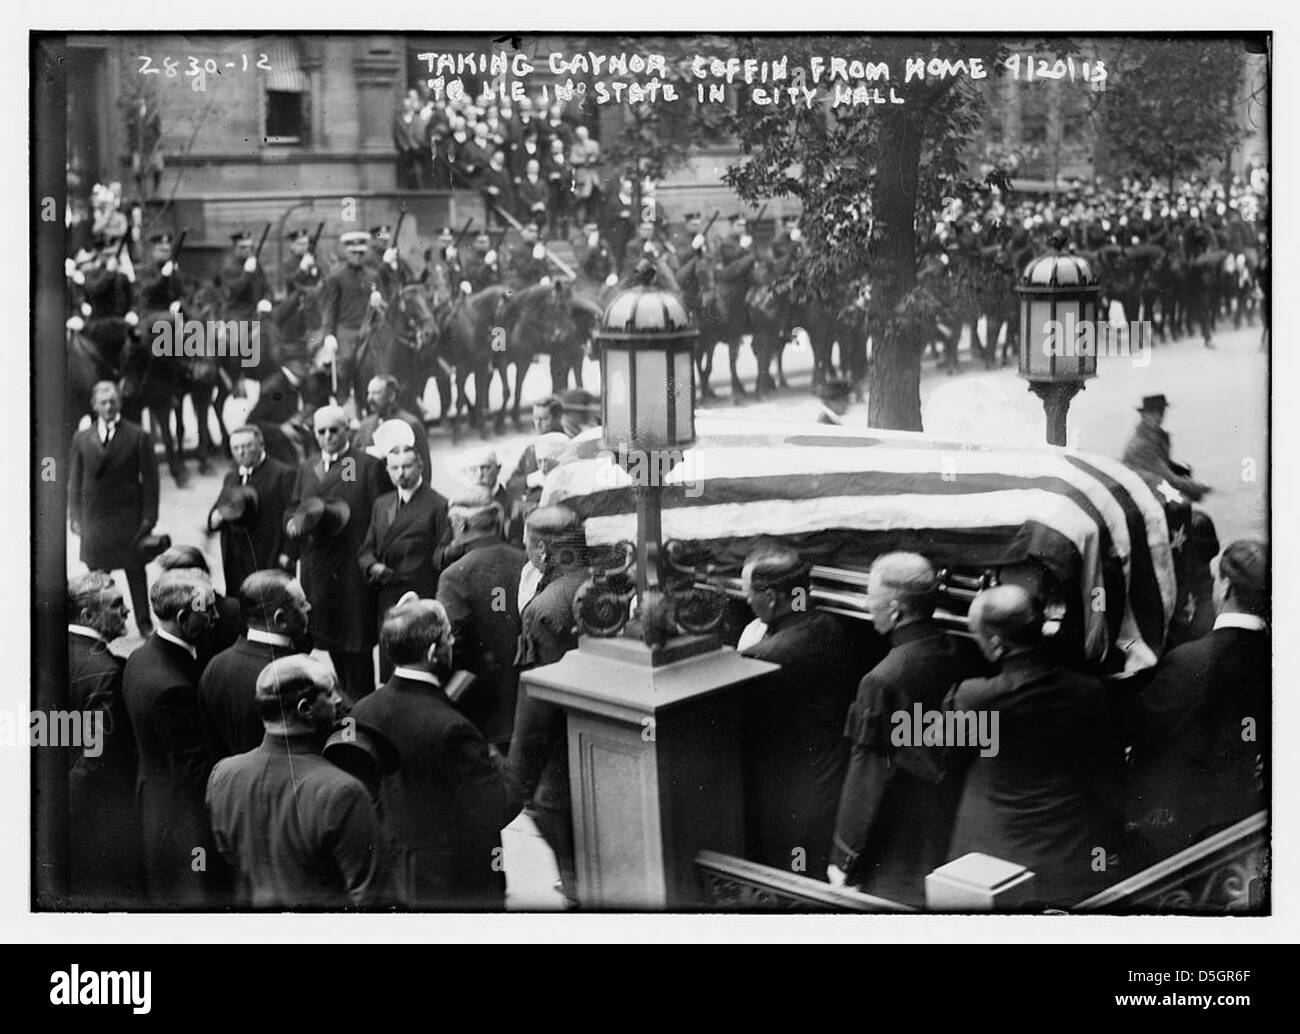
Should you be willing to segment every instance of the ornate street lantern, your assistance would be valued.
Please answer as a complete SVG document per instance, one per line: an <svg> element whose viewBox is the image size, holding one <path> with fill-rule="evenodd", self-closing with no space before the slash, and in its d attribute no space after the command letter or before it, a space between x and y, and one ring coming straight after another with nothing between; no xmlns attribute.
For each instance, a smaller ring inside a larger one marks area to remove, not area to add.
<svg viewBox="0 0 1300 1034"><path fill-rule="evenodd" d="M1066 423L1071 399L1096 372L1102 326L1098 321L1098 300L1102 287L1087 258L1060 252L1061 237L1053 235L1054 253L1034 259L1026 266L1017 289L1021 299L1019 374L1030 382L1028 386L1043 402L1047 423L1046 441L1057 446L1066 445Z"/></svg>
<svg viewBox="0 0 1300 1034"><path fill-rule="evenodd" d="M676 543L662 543L662 490L664 477L683 459L683 451L695 441L694 404L694 350L698 332L678 294L654 284L655 271L648 267L637 271L635 284L615 297L606 308L594 339L600 351L604 445L631 480L637 507L637 543L623 543L627 562L617 571L595 572L574 601L580 627L590 635L613 636L626 627L657 656L681 653L662 649L670 638L682 632L700 636L712 632L721 620L724 598L720 586L681 561L682 551ZM697 588L696 579L710 583ZM635 589L627 580L634 573Z"/></svg>
<svg viewBox="0 0 1300 1034"><path fill-rule="evenodd" d="M645 282L623 291L610 303L594 336L599 348L603 390L602 411L606 447L617 453L621 452L683 449L694 442L694 349L698 333L682 300L672 292Z"/></svg>

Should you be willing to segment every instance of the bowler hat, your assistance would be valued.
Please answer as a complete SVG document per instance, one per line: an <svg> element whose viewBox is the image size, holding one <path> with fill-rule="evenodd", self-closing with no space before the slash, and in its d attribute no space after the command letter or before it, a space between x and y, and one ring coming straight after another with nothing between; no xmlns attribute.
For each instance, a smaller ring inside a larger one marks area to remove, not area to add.
<svg viewBox="0 0 1300 1034"><path fill-rule="evenodd" d="M140 535L135 539L134 548L142 563L149 563L164 552L171 548L172 541L169 535L149 532Z"/></svg>
<svg viewBox="0 0 1300 1034"><path fill-rule="evenodd" d="M226 524L238 524L254 520L257 514L259 500L256 488L251 485L223 485L214 508Z"/></svg>
<svg viewBox="0 0 1300 1034"><path fill-rule="evenodd" d="M1168 408L1169 404L1164 394L1157 394L1156 395L1144 396L1141 405L1138 409L1139 413L1148 411L1161 412Z"/></svg>
<svg viewBox="0 0 1300 1034"><path fill-rule="evenodd" d="M336 535L346 527L350 518L350 508L345 501L333 499L325 500L317 496L311 496L301 502L290 515L288 523L296 524L302 535L315 534L321 537L330 537Z"/></svg>
<svg viewBox="0 0 1300 1034"><path fill-rule="evenodd" d="M397 771L400 764L399 754L391 740L376 728L350 718L345 720L343 727L332 732L322 750L323 756L333 764L369 784L375 776L389 775Z"/></svg>

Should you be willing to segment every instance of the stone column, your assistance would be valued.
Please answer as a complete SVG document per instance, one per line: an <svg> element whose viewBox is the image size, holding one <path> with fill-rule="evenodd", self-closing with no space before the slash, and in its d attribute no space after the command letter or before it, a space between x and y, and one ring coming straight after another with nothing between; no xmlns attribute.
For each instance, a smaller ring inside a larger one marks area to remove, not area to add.
<svg viewBox="0 0 1300 1034"><path fill-rule="evenodd" d="M400 37L390 36L366 36L357 40L357 51L352 63L354 78L359 98L360 150L372 152L394 152L391 134L391 128L403 80L400 74L405 66Z"/></svg>
<svg viewBox="0 0 1300 1034"><path fill-rule="evenodd" d="M777 667L718 647L709 636L675 638L655 652L633 639L584 637L580 645L557 663L525 672L522 680L530 694L564 708L568 715L568 742L579 899L584 909L687 909L704 907L693 859L702 848L739 856L744 851L740 749L740 704L744 690Z"/></svg>

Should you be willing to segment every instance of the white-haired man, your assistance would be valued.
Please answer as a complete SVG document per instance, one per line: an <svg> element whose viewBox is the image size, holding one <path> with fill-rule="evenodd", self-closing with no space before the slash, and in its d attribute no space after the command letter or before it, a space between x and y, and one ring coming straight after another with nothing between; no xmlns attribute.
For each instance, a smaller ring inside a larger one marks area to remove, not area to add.
<svg viewBox="0 0 1300 1034"><path fill-rule="evenodd" d="M932 619L940 587L931 561L916 553L896 552L877 557L868 577L867 603L876 632L889 639L890 651L861 680L844 729L850 745L849 765L840 797L829 872L832 883L848 882L872 894L920 907L924 905L924 877L945 862L960 786L946 771L942 746L894 745L890 717L919 705L926 711L938 711L949 688L964 679L984 674L987 668L974 642L945 633Z"/></svg>

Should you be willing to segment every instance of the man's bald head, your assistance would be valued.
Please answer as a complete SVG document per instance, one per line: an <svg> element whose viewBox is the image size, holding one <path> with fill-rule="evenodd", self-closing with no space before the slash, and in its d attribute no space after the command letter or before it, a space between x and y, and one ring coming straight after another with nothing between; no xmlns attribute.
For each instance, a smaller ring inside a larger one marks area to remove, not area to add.
<svg viewBox="0 0 1300 1034"><path fill-rule="evenodd" d="M931 562L921 554L901 551L884 554L876 558L871 567L868 582L868 606L871 612L873 624L881 634L887 634L895 627L931 617L938 599L938 578Z"/></svg>
<svg viewBox="0 0 1300 1034"><path fill-rule="evenodd" d="M969 615L971 626L982 649L991 660L996 660L1009 650L1034 646L1040 642L1043 619L1041 604L1024 587L1013 585L1003 585L987 589L977 595L971 605Z"/></svg>

